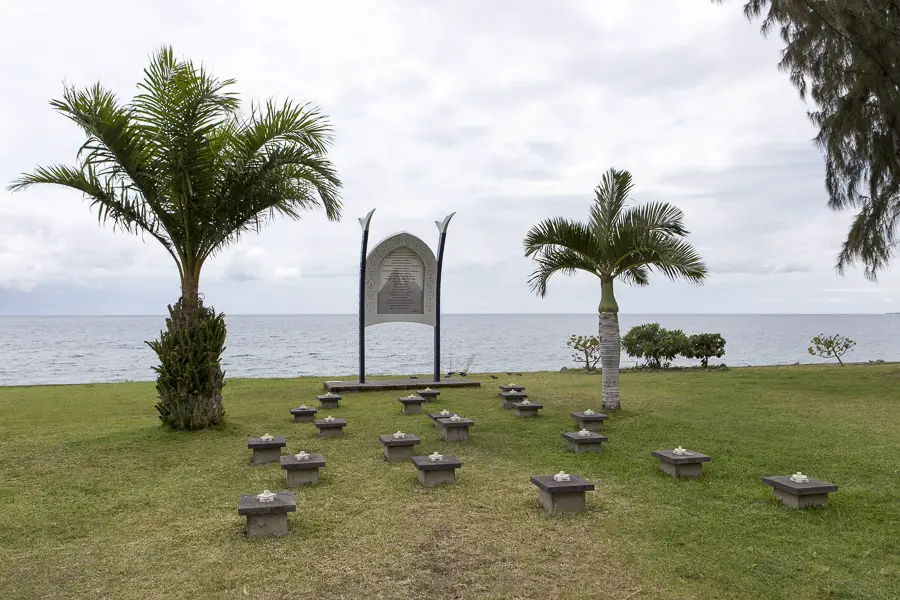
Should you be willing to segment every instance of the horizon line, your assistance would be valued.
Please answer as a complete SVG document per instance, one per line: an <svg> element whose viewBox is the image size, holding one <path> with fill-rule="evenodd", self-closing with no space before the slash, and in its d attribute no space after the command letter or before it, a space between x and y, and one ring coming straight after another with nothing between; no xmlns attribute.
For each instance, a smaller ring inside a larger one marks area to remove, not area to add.
<svg viewBox="0 0 900 600"><path fill-rule="evenodd" d="M716 312L621 312L617 315L634 316L786 316L802 316L825 315L839 316L900 315L900 312L769 312L765 313L747 312L720 313ZM141 317L165 317L164 313L81 314L77 313L65 314L0 314L0 318L74 318ZM461 313L442 313L442 316L597 316L597 313L572 312L465 312ZM226 313L226 316L245 317L357 317L358 313Z"/></svg>

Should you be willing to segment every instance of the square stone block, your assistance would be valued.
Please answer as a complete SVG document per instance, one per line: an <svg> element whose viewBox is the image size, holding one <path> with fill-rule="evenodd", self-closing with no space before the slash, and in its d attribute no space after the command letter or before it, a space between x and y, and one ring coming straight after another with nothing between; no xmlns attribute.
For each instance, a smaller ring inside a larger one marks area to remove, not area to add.
<svg viewBox="0 0 900 600"><path fill-rule="evenodd" d="M762 478L762 482L774 488L775 497L785 505L794 508L802 508L810 506L827 506L828 494L838 490L838 486L821 480L810 478L808 482L802 483L791 481L789 476L774 476Z"/></svg>
<svg viewBox="0 0 900 600"><path fill-rule="evenodd" d="M293 493L289 492L279 492L273 501L265 503L259 501L256 495L240 495L238 514L247 517L246 531L247 537L273 536L282 536L288 533L287 513L296 511L296 505Z"/></svg>
<svg viewBox="0 0 900 600"><path fill-rule="evenodd" d="M461 460L454 456L444 456L441 461L433 462L426 456L413 456L411 459L418 469L418 478L421 484L425 487L430 487L442 484L451 484L456 482L455 470L462 466Z"/></svg>
<svg viewBox="0 0 900 600"><path fill-rule="evenodd" d="M524 385L510 384L512 385L506 384L508 385L500 385L498 386L501 392L522 392L526 389Z"/></svg>
<svg viewBox="0 0 900 600"><path fill-rule="evenodd" d="M343 437L343 429L347 423L345 419L335 419L332 421L327 421L324 419L314 420L314 425L319 429L319 437L324 439L331 438Z"/></svg>
<svg viewBox="0 0 900 600"><path fill-rule="evenodd" d="M437 420L442 430L442 436L445 441L467 441L470 427L476 423L472 419L463 418L457 421L453 421L449 418L442 418Z"/></svg>
<svg viewBox="0 0 900 600"><path fill-rule="evenodd" d="M650 454L659 460L659 469L664 472L676 478L690 478L699 477L702 472L702 463L711 461L710 457L695 451L689 451L690 454L682 455L676 454L671 450L661 450L659 451L654 451Z"/></svg>
<svg viewBox="0 0 900 600"><path fill-rule="evenodd" d="M436 428L440 428L442 425L439 419L448 418L453 415L451 414L444 415L438 412L436 413L429 413L428 416L433 422Z"/></svg>
<svg viewBox="0 0 900 600"><path fill-rule="evenodd" d="M531 480L539 489L539 504L547 511L553 513L580 512L586 508L585 492L596 489L594 485L585 479L576 475L570 475L570 481L558 482L554 480L552 475L544 475L542 476L533 476Z"/></svg>
<svg viewBox="0 0 900 600"><path fill-rule="evenodd" d="M307 469L305 470L286 470L286 482L288 488L294 488L309 485L317 484L319 480L319 469Z"/></svg>
<svg viewBox="0 0 900 600"><path fill-rule="evenodd" d="M594 432L602 431L604 427L604 421L608 419L608 415L600 413L595 413L592 415L586 415L582 412L571 412L571 416L575 419L576 425L579 430L583 429Z"/></svg>
<svg viewBox="0 0 900 600"><path fill-rule="evenodd" d="M321 397L319 401L320 403L320 408L324 410L335 409L339 408L339 399L333 399Z"/></svg>
<svg viewBox="0 0 900 600"><path fill-rule="evenodd" d="M335 438L339 438L344 436L343 429L341 428L320 428L318 434L319 438L324 439Z"/></svg>
<svg viewBox="0 0 900 600"><path fill-rule="evenodd" d="M412 456L413 446L420 444L420 438L413 434L406 434L404 438L397 439L390 435L380 435L379 439L384 447L384 457L390 462L411 460Z"/></svg>
<svg viewBox="0 0 900 600"><path fill-rule="evenodd" d="M319 469L325 466L325 460L323 455L319 454L310 454L308 458L304 460L297 459L295 455L286 455L281 457L280 461L282 469L286 471L287 487L292 488L317 483L319 479Z"/></svg>
<svg viewBox="0 0 900 600"><path fill-rule="evenodd" d="M263 449L259 448L254 448L251 460L251 465L263 465L272 463L276 463L279 461L281 452L280 448L267 448Z"/></svg>
<svg viewBox="0 0 900 600"><path fill-rule="evenodd" d="M521 402L513 402L512 405L515 411L516 416L529 418L530 417L538 417L538 411L542 409L544 405L535 403L524 404Z"/></svg>
<svg viewBox="0 0 900 600"><path fill-rule="evenodd" d="M578 453L593 452L598 453L605 452L601 444L609 439L605 436L592 431L590 436L582 436L575 432L567 432L560 435L567 440L568 448Z"/></svg>
<svg viewBox="0 0 900 600"><path fill-rule="evenodd" d="M430 390L419 390L416 392L418 396L424 398L426 402L431 402L435 401L440 394L440 391L434 389Z"/></svg>
<svg viewBox="0 0 900 600"><path fill-rule="evenodd" d="M502 407L505 409L514 409L514 403L522 401L528 397L525 393L514 391L510 391L508 392L501 392L498 394L502 399Z"/></svg>
<svg viewBox="0 0 900 600"><path fill-rule="evenodd" d="M309 407L303 408L291 408L290 413L294 418L294 422L311 422L315 420L317 409Z"/></svg>
<svg viewBox="0 0 900 600"><path fill-rule="evenodd" d="M402 403L402 414L406 416L422 414L422 410L421 403Z"/></svg>

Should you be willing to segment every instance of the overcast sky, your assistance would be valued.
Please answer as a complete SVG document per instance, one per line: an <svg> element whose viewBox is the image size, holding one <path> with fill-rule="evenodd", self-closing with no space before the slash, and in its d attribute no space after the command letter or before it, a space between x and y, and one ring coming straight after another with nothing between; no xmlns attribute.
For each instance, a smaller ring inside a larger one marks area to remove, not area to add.
<svg viewBox="0 0 900 600"><path fill-rule="evenodd" d="M611 167L631 170L635 180L634 201L667 200L683 208L692 240L711 267L708 283L700 288L655 277L648 288L619 287L617 294L623 313L716 313L881 312L898 310L900 284L890 271L872 285L857 270L841 278L832 268L850 217L827 210L821 156L809 140L816 134L788 77L777 70L781 41L765 38L741 16L741 1L718 6L704 0L502 1L233 2L157 1L102 2L5 2L0 27L0 67L5 85L0 105L0 180L4 185L37 163L72 162L82 138L78 129L47 106L67 82L85 86L98 80L129 100L151 53L164 43L224 77L234 77L245 102L271 96L316 102L331 117L337 138L331 155L343 181L344 219L336 224L313 212L299 222L279 222L217 256L204 270L201 288L209 303L228 313L353 313L356 308L360 217L373 207L372 240L404 229L436 245L435 221L456 210L448 235L443 292L444 312L594 313L599 300L599 283L588 274L554 280L545 299L536 298L525 283L532 266L522 255L521 239L531 225L551 215L585 218L601 173ZM78 193L46 187L13 194L0 190L0 314L160 314L178 295L175 265L159 245L101 227Z"/></svg>

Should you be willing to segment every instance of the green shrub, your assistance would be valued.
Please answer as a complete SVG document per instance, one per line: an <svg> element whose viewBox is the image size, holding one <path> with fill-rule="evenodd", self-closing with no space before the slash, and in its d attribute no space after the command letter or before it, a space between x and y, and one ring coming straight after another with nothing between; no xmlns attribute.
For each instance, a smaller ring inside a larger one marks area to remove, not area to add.
<svg viewBox="0 0 900 600"><path fill-rule="evenodd" d="M202 305L192 308L186 307L180 302L174 306L168 306L170 316L166 320L166 329L160 333L159 339L147 343L159 357L160 365L153 370L157 373L157 391L160 399L156 406L162 421L174 429L195 430L219 423L224 415L222 392L225 382L220 360L225 348L226 327L224 315Z"/></svg>
<svg viewBox="0 0 900 600"><path fill-rule="evenodd" d="M691 335L688 339L689 343L688 352L684 355L688 358L700 359L702 368L708 368L708 359L714 357L719 358L724 357L726 341L719 333L704 333Z"/></svg>
<svg viewBox="0 0 900 600"><path fill-rule="evenodd" d="M690 352L690 346L687 336L680 330L668 330L662 327L657 323L650 323L633 327L622 338L622 345L628 355L635 358L642 358L646 367L651 368L659 368L668 367L671 361L678 355L684 355Z"/></svg>
<svg viewBox="0 0 900 600"><path fill-rule="evenodd" d="M583 336L572 334L566 345L574 350L572 357L576 363L583 363L586 371L593 371L601 358L600 349L600 339L596 336Z"/></svg>

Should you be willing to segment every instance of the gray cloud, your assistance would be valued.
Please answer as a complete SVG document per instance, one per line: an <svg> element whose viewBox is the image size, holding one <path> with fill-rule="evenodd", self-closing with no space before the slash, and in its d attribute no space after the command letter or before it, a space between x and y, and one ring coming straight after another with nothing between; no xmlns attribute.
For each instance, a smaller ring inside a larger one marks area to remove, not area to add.
<svg viewBox="0 0 900 600"><path fill-rule="evenodd" d="M355 219L377 206L372 239L405 229L435 244L434 221L456 210L448 239L443 303L448 312L593 312L600 290L590 276L557 279L546 299L535 298L526 284L533 265L521 255L522 235L536 222L551 215L585 219L601 174L612 165L634 172L636 200L670 200L684 209L692 240L710 262L710 283L700 288L653 279L650 289L621 288L619 302L627 312L776 312L834 310L809 290L872 288L857 272L840 279L831 267L849 219L825 208L822 158L809 142L814 133L786 76L775 69L781 43L762 39L735 6L685 0L612 0L603 3L523 1L426 3L416 1L319 3L301 8L285 0L266 5L250 20L232 0L211 11L200 5L171 2L118 4L102 0L95 7L108 42L99 46L90 31L69 26L82 16L75 3L11 3L0 23L0 64L12 93L0 100L0 184L37 164L72 160L82 140L78 129L48 108L47 101L61 92L63 79L83 86L99 79L124 98L132 97L149 53L164 41L224 77L237 77L244 101L272 96L317 102L332 119L336 133L332 155L344 183L344 221L330 224L317 212L296 223L280 221L213 258L205 268L201 288L217 308L231 312L354 312L360 231ZM156 243L102 229L77 193L36 187L15 197L0 189L0 313L157 312L178 295L174 264ZM884 277L883 294L847 292L840 310L879 311L899 291ZM296 36L297 19L317 24ZM218 33L238 29L244 33L238 41Z"/></svg>

